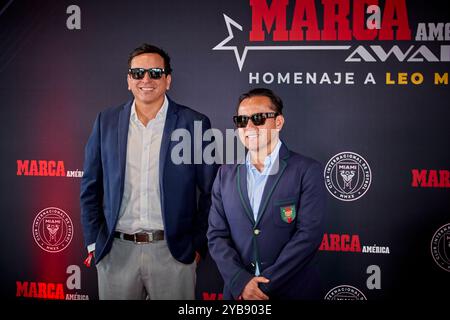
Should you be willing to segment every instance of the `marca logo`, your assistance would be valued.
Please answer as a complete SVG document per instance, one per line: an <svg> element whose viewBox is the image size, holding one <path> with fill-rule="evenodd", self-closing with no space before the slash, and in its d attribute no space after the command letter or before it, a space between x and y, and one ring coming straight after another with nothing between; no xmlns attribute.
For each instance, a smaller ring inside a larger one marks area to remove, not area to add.
<svg viewBox="0 0 450 320"><path fill-rule="evenodd" d="M66 174L63 161L57 161L49 160L51 161L43 160L17 160L17 176L23 175L28 176L65 176Z"/></svg>
<svg viewBox="0 0 450 320"><path fill-rule="evenodd" d="M202 295L203 300L223 300L223 294L221 293L215 293L203 292Z"/></svg>
<svg viewBox="0 0 450 320"><path fill-rule="evenodd" d="M379 246L375 244L370 246L364 245L363 247L361 244L359 235L339 234L329 234L325 233L322 240L321 244L319 248L320 251L327 251L350 252L366 253L389 254L390 250L388 246Z"/></svg>
<svg viewBox="0 0 450 320"><path fill-rule="evenodd" d="M384 2L384 7L380 8L377 1L324 0L320 1L310 0L298 0L294 1L282 0L249 0L251 12L251 29L246 31L242 25L223 13L228 33L227 37L211 50L233 50L240 72L242 70L248 51L313 50L329 51L342 50L346 51L352 49L344 62L372 62L376 61L385 62L391 57L399 61L418 62L427 62L450 61L450 45L441 45L439 52L434 53L424 45L416 46L410 45L408 49L403 50L395 44L388 52L381 45L371 45L366 47L361 45L352 48L352 41L412 41L412 34L409 23L406 0L390 0ZM436 23L418 23L415 41L450 40L450 36L446 32L450 24ZM243 51L236 45L228 45L235 38L234 29L248 33L249 45L243 45ZM325 45L303 45L304 41L332 42ZM280 45L279 42L301 42L301 45ZM323 25L319 26L318 12L322 13ZM335 45L337 41L346 41L345 45ZM270 41L275 45L265 45ZM317 6L323 6L317 10ZM264 41L264 45L259 44Z"/></svg>
<svg viewBox="0 0 450 320"><path fill-rule="evenodd" d="M365 1L348 1L322 0L323 10L323 30L319 29L315 0L295 0L290 29L286 29L288 16L287 12L288 0L273 0L269 8L266 0L250 0L250 5L252 9L252 29L250 33L250 41L265 41L265 33L263 23L272 36L272 41L333 40L374 40L378 37L378 40L411 40L411 30L409 29L408 18L405 0L394 0L386 1L383 16L383 24L379 30L366 28L366 5ZM350 9L353 13L353 30L350 26ZM398 29L394 37L394 28ZM349 7L353 3L353 8Z"/></svg>
<svg viewBox="0 0 450 320"><path fill-rule="evenodd" d="M16 297L46 299L69 300L89 300L89 296L86 294L81 294L77 291L81 289L81 268L77 265L69 265L66 269L67 279L65 288L71 293L65 293L63 283L42 282L24 281L16 281Z"/></svg>
<svg viewBox="0 0 450 320"><path fill-rule="evenodd" d="M63 287L63 283L55 283L33 282L29 282L25 281L25 282L16 281L16 297L36 298L47 299L51 299L64 300L65 296Z"/></svg>
<svg viewBox="0 0 450 320"><path fill-rule="evenodd" d="M47 177L45 176L56 177L83 177L83 171L78 170L70 170L66 171L64 161L58 160L17 160L17 169L16 176L40 176Z"/></svg>
<svg viewBox="0 0 450 320"><path fill-rule="evenodd" d="M411 187L421 187L442 188L450 188L450 170L442 170L412 169L411 173L412 175L412 180Z"/></svg>
<svg viewBox="0 0 450 320"><path fill-rule="evenodd" d="M361 246L360 242L359 235L355 235L341 234L343 235L335 234L327 234L325 233L323 237L321 245L320 244L319 250L324 251L330 251L357 252L361 252Z"/></svg>

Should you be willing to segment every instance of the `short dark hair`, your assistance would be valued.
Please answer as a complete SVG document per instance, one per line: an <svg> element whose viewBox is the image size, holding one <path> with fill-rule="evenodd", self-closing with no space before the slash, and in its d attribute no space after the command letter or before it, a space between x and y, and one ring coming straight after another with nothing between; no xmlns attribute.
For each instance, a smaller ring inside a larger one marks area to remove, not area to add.
<svg viewBox="0 0 450 320"><path fill-rule="evenodd" d="M266 88L255 88L243 94L239 97L238 105L236 110L238 111L240 105L243 100L249 98L257 96L261 96L268 97L271 101L271 109L280 114L282 114L283 104L282 99L278 96L271 90Z"/></svg>
<svg viewBox="0 0 450 320"><path fill-rule="evenodd" d="M154 53L159 55L163 58L164 62L164 67L166 75L168 75L172 73L172 69L170 63L170 58L168 54L162 49L153 45L147 44L148 43L143 43L143 44L132 51L129 56L128 61L128 68L131 68L131 62L133 58L139 55L147 53Z"/></svg>

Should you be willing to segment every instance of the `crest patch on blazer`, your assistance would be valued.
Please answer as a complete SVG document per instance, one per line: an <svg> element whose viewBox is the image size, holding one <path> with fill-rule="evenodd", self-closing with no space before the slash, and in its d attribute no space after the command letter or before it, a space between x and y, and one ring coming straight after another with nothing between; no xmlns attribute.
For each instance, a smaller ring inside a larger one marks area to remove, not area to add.
<svg viewBox="0 0 450 320"><path fill-rule="evenodd" d="M296 213L295 205L290 205L286 206L282 206L280 209L280 214L283 221L287 223L290 223L295 219Z"/></svg>

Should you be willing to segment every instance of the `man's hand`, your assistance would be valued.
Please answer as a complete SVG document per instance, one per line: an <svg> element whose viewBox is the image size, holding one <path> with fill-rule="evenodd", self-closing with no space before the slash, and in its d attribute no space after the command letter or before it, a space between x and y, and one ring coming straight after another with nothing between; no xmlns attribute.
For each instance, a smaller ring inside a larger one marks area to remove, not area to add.
<svg viewBox="0 0 450 320"><path fill-rule="evenodd" d="M201 259L201 255L196 251L195 252L195 261L198 266L198 262L199 263Z"/></svg>
<svg viewBox="0 0 450 320"><path fill-rule="evenodd" d="M241 295L242 299L247 300L268 300L269 298L264 292L259 289L258 284L259 283L268 283L269 281L270 280L264 277L254 277L247 283Z"/></svg>

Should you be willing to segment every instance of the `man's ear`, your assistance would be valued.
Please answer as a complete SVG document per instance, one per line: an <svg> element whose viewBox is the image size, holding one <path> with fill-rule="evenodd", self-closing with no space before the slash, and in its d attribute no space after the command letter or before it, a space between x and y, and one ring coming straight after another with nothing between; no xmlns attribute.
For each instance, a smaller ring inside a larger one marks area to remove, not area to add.
<svg viewBox="0 0 450 320"><path fill-rule="evenodd" d="M167 80L166 81L166 91L170 90L170 87L172 79L171 75L170 74L166 76Z"/></svg>
<svg viewBox="0 0 450 320"><path fill-rule="evenodd" d="M281 130L284 124L284 116L282 115L278 115L280 116L277 116L275 120L276 128L279 132Z"/></svg>

